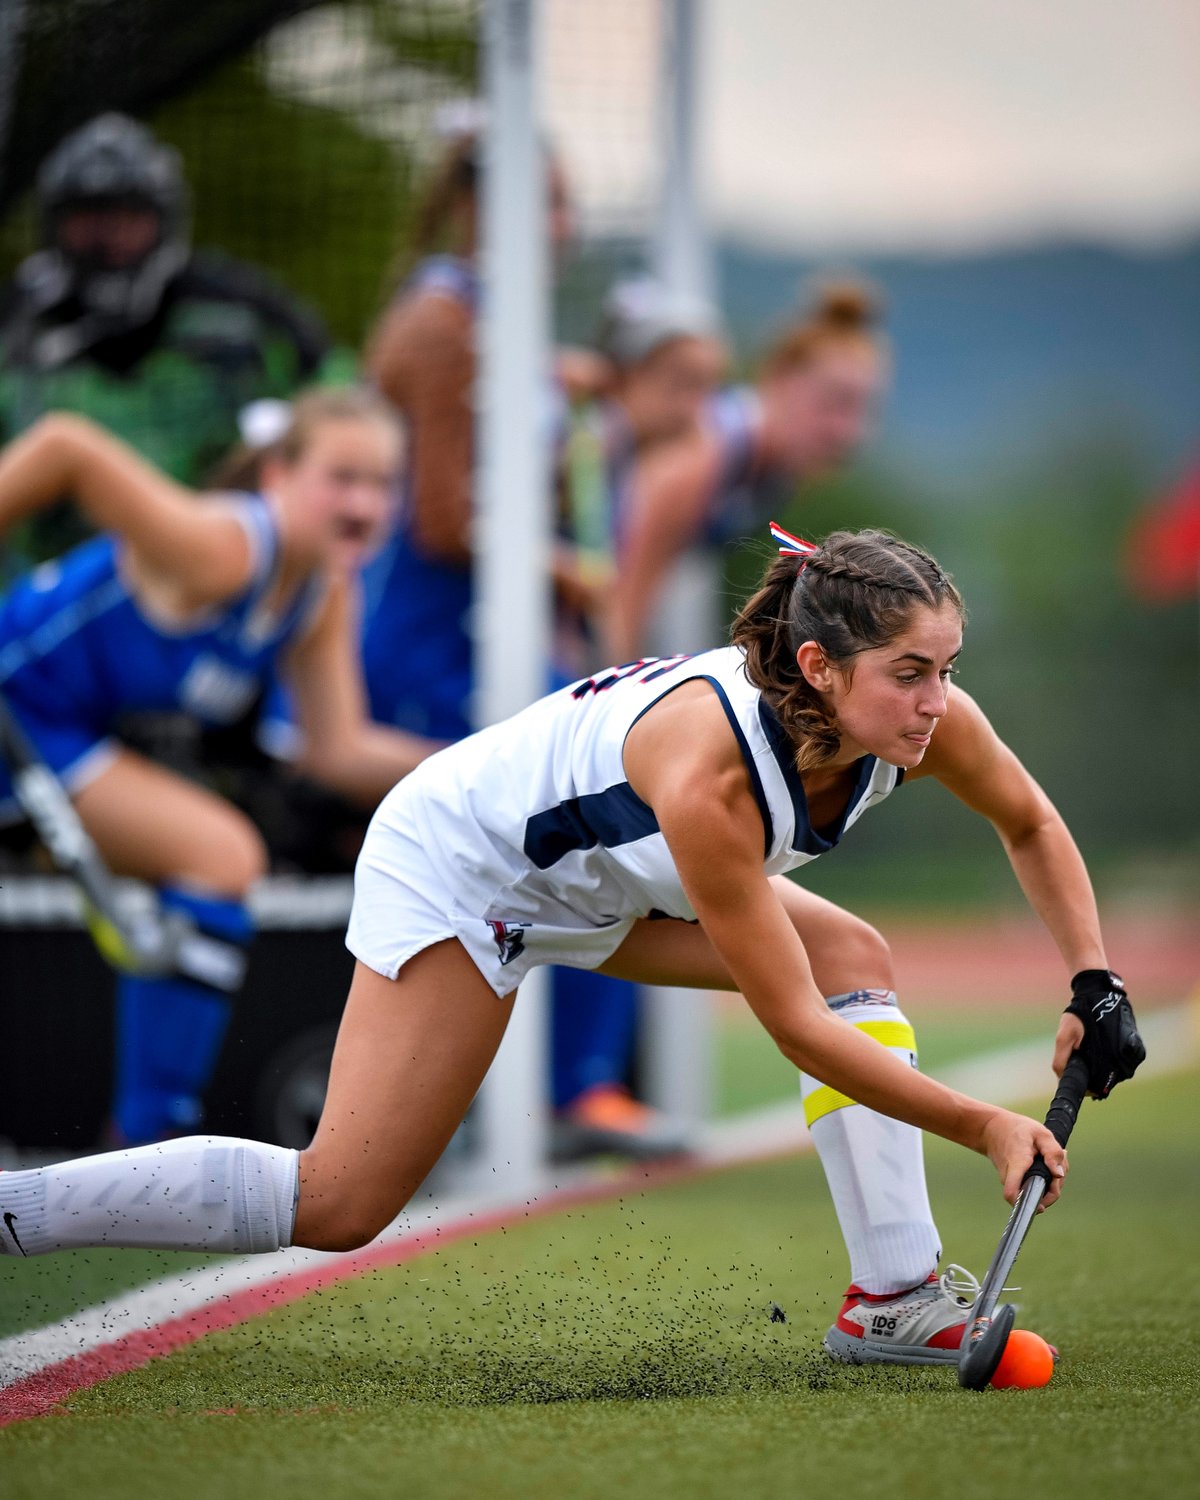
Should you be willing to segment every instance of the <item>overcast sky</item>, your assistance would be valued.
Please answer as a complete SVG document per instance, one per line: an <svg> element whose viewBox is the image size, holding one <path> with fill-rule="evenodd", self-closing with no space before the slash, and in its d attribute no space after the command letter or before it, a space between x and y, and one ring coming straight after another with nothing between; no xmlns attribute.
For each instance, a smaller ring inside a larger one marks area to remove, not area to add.
<svg viewBox="0 0 1200 1500"><path fill-rule="evenodd" d="M699 147L704 198L716 227L747 239L800 250L956 249L1082 236L1124 243L1166 243L1200 232L1200 0L696 0L701 16ZM596 227L637 217L654 197L656 169L654 114L658 44L657 0L546 0L546 103L550 124L570 165L585 214Z"/></svg>

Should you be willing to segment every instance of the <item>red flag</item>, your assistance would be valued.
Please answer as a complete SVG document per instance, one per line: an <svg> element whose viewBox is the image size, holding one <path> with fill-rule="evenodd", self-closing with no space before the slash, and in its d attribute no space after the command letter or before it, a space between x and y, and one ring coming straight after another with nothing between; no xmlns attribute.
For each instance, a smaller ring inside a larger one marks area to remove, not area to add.
<svg viewBox="0 0 1200 1500"><path fill-rule="evenodd" d="M1200 463L1197 463L1166 496L1147 507L1136 519L1126 546L1126 572L1133 591L1145 601L1163 603L1187 597L1200 590Z"/></svg>

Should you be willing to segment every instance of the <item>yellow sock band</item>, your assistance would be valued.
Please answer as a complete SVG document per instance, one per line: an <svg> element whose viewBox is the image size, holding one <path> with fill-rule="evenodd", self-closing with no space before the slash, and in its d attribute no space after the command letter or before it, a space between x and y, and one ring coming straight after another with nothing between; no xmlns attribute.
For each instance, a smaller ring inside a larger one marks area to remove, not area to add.
<svg viewBox="0 0 1200 1500"><path fill-rule="evenodd" d="M914 1030L907 1021L877 1021L866 1020L854 1023L856 1029L871 1037L883 1046L906 1049L915 1056L917 1048ZM806 1124L811 1128L815 1121L836 1110L857 1103L854 1099L826 1085L821 1085L803 1097Z"/></svg>

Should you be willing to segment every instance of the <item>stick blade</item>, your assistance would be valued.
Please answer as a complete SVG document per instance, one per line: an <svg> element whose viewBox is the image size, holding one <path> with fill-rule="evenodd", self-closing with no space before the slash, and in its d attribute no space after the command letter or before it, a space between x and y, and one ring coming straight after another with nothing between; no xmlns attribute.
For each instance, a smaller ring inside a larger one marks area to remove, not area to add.
<svg viewBox="0 0 1200 1500"><path fill-rule="evenodd" d="M1016 1309L1012 1304L1003 1304L997 1310L991 1321L978 1331L971 1324L964 1332L964 1342L958 1366L958 1380L961 1387L980 1391L987 1387L1001 1360L1015 1319Z"/></svg>

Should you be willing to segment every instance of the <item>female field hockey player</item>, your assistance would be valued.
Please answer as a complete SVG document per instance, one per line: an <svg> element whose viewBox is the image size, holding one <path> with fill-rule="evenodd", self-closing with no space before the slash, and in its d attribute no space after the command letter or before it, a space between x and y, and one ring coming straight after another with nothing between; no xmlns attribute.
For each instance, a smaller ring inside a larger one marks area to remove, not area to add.
<svg viewBox="0 0 1200 1500"><path fill-rule="evenodd" d="M631 483L622 528L621 567L609 609L609 652L615 660L628 660L644 653L655 611L673 568L689 547L747 535L784 507L798 485L820 478L849 460L867 437L887 380L890 359L878 326L880 311L872 293L858 282L827 285L804 316L782 332L770 347L752 384L729 387L712 398L702 421L678 441L647 454Z"/></svg>
<svg viewBox="0 0 1200 1500"><path fill-rule="evenodd" d="M853 1263L854 1285L826 1343L836 1357L925 1363L950 1360L966 1314L949 1272L936 1276L939 1243L926 1200L919 1131L929 1130L991 1157L1011 1202L1036 1151L1055 1174L1046 1202L1058 1198L1067 1157L1042 1124L949 1090L914 1070L912 1031L896 1004L886 946L867 924L781 877L826 851L906 777L931 774L994 824L1022 883L1073 971L1074 1000L1057 1033L1055 1067L1082 1042L1093 1090L1103 1094L1137 1064L1132 1014L1118 979L1109 973L1092 891L1078 851L1054 809L969 697L948 683L962 642L963 606L952 581L927 554L878 532L838 533L816 548L792 538L734 624L733 645L694 657L637 662L582 681L432 757L390 793L376 813L361 854L347 942L358 960L334 1056L325 1110L311 1146L302 1153L241 1140L195 1137L0 1177L4 1251L29 1255L91 1243L249 1251L294 1244L333 1249L360 1246L389 1223L435 1162L477 1090L503 1034L520 979L535 963L571 963L649 982L739 989L782 1051L797 1065Z"/></svg>
<svg viewBox="0 0 1200 1500"><path fill-rule="evenodd" d="M357 656L354 574L384 525L402 447L397 423L383 402L361 391L317 391L296 401L289 428L263 466L263 493L195 496L85 419L60 414L44 418L0 455L0 533L64 495L72 495L99 535L19 581L0 602L0 692L72 799L82 821L112 869L156 885L163 906L229 948L229 991L234 992L251 929L245 903L248 889L265 870L266 854L256 827L227 801L124 748L112 735L116 716L136 710L181 710L210 725L234 722L249 708L277 665L291 682L305 734L308 770L344 794L372 804L434 746L431 742L367 720ZM197 1127L201 1092L211 1072L230 1011L229 992L174 973L163 977L120 976L113 1130L121 1141L136 1144ZM17 816L8 769L0 762L0 819Z"/></svg>

